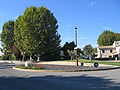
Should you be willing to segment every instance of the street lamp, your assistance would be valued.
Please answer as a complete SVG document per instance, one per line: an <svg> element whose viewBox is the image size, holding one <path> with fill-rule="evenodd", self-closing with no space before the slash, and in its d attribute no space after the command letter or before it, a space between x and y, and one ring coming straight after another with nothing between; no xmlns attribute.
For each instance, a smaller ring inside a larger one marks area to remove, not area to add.
<svg viewBox="0 0 120 90"><path fill-rule="evenodd" d="M77 28L75 26L75 42L77 48Z"/></svg>
<svg viewBox="0 0 120 90"><path fill-rule="evenodd" d="M76 65L79 66L78 63L78 59L77 46L77 28L75 26L75 42L76 46L75 44L76 47L74 48L76 51Z"/></svg>

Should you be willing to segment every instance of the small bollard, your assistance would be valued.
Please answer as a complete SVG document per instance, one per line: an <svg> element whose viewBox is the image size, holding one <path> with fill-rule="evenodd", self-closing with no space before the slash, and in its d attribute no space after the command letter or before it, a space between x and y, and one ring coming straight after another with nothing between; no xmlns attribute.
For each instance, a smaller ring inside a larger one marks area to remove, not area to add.
<svg viewBox="0 0 120 90"><path fill-rule="evenodd" d="M28 63L29 62L25 61L25 66L28 67Z"/></svg>
<svg viewBox="0 0 120 90"><path fill-rule="evenodd" d="M81 62L81 66L84 66L84 62Z"/></svg>

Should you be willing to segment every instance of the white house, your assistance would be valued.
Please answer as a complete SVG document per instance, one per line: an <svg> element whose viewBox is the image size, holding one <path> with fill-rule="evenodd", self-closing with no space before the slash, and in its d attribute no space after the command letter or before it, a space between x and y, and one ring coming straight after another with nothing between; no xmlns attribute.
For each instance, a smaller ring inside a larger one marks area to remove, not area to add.
<svg viewBox="0 0 120 90"><path fill-rule="evenodd" d="M101 58L111 58L109 57L113 58L120 59L120 41L116 41L112 44L114 45L108 46L98 46L97 50L98 54L98 56L96 57Z"/></svg>

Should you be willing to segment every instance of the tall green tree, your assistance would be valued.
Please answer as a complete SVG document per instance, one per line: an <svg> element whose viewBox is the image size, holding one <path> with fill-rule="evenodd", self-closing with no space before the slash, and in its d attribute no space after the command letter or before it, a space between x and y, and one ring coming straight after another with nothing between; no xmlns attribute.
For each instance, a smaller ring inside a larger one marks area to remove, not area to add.
<svg viewBox="0 0 120 90"><path fill-rule="evenodd" d="M116 33L116 41L120 41L120 33Z"/></svg>
<svg viewBox="0 0 120 90"><path fill-rule="evenodd" d="M119 33L115 33L111 31L107 30L103 32L99 37L97 41L98 45L101 46L106 46L111 45L115 42L113 41L117 41L120 40L120 34Z"/></svg>
<svg viewBox="0 0 120 90"><path fill-rule="evenodd" d="M39 8L32 6L30 7L29 7L25 10L23 15L18 17L17 21L16 19L14 34L15 34L15 43L17 47L20 51L20 52L30 56L35 55L39 55L43 57L45 59L53 59L53 56L55 60L59 55L60 45L60 36L57 31L58 27L57 21L53 14L51 11L44 7L39 7Z"/></svg>
<svg viewBox="0 0 120 90"><path fill-rule="evenodd" d="M93 48L91 44L87 45L83 48L83 50L84 54L89 56L89 59L92 60L92 57L94 49Z"/></svg>
<svg viewBox="0 0 120 90"><path fill-rule="evenodd" d="M2 28L1 39L3 48L2 52L3 51L5 55L9 58L12 54L13 52L12 51L12 47L14 44L14 32L13 34L14 28L14 21L9 21L5 23Z"/></svg>
<svg viewBox="0 0 120 90"><path fill-rule="evenodd" d="M70 50L74 50L75 46L76 47L74 42L73 41L71 42L66 42L62 48L62 51L64 51L64 59L70 59L70 57L68 51L68 50L72 51Z"/></svg>

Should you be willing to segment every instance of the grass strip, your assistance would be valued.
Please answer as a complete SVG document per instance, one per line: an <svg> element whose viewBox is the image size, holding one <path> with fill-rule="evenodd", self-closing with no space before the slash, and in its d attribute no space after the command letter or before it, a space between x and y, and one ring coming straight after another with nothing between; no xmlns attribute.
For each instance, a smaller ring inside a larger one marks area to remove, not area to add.
<svg viewBox="0 0 120 90"><path fill-rule="evenodd" d="M24 69L28 69L39 70L44 69L44 67L32 67L20 66L16 66L16 68Z"/></svg>

